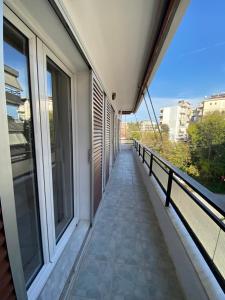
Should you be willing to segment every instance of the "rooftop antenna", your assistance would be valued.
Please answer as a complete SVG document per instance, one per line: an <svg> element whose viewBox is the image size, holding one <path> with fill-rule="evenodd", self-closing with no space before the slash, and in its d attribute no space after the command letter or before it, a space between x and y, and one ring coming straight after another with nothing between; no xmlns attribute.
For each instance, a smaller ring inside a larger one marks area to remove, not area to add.
<svg viewBox="0 0 225 300"><path fill-rule="evenodd" d="M162 143L163 141L162 135L158 121L156 116L154 107L152 101L148 88L146 88L148 95L149 99L153 112L157 126L160 136L161 140Z"/></svg>
<svg viewBox="0 0 225 300"><path fill-rule="evenodd" d="M156 141L158 140L158 138L154 127L153 124L149 109L146 101L144 93L143 94L142 93L143 97L147 110L148 114L151 124L151 125L153 129Z"/></svg>

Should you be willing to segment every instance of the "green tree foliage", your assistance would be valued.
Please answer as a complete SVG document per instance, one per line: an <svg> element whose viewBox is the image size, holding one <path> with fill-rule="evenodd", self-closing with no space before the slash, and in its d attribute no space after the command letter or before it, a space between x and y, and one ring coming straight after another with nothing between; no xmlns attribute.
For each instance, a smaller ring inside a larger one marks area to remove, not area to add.
<svg viewBox="0 0 225 300"><path fill-rule="evenodd" d="M127 129L126 136L127 134L127 139L135 139L140 140L141 138L141 134L139 129L140 127L138 126L140 126L139 122L130 122L132 123L127 123Z"/></svg>
<svg viewBox="0 0 225 300"><path fill-rule="evenodd" d="M221 180L225 174L225 115L218 112L214 112L205 116L201 120L196 123L190 124L188 131L190 142L189 140L192 163L196 166L199 171L199 176L198 180L207 186L216 191L225 190L225 183Z"/></svg>
<svg viewBox="0 0 225 300"><path fill-rule="evenodd" d="M149 131L143 132L139 132L139 123L130 123L128 126L128 131L130 138L134 138L139 140L148 147L154 150L171 163L199 181L213 192L225 193L225 119L225 115L218 112L214 112L205 116L197 122L189 124L188 133L189 138L188 142L173 142L169 140L169 129L167 125L161 125L162 137L162 142L158 132Z"/></svg>

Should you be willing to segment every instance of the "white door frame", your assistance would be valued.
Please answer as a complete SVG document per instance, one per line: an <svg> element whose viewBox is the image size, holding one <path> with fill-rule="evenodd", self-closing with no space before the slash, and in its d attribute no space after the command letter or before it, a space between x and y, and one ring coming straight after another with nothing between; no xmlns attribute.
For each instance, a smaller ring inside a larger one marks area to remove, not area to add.
<svg viewBox="0 0 225 300"><path fill-rule="evenodd" d="M50 134L48 111L47 81L47 56L64 72L70 77L71 81L71 99L72 111L74 112L74 109L72 103L74 103L74 85L73 81L74 76L72 73L52 51L38 38L37 39L38 65L38 74L40 86L39 88L40 98L40 108L41 121L43 144L43 153L45 153L44 162L44 169L46 184L45 189L47 202L46 205L47 217L48 221L47 226L50 234L49 235L48 243L49 245L49 257L52 262L57 259L57 258L62 251L69 237L75 228L78 221L78 213L76 204L78 199L74 196L74 216L70 223L57 244L56 245L54 214L53 189L51 159ZM73 150L76 146L74 138L76 137L76 133L74 129L77 127L75 123L75 118L73 118L72 123L72 128L73 154L77 152ZM77 189L76 174L74 155L73 156L73 176L75 184L74 191ZM71 115L74 116L74 113Z"/></svg>

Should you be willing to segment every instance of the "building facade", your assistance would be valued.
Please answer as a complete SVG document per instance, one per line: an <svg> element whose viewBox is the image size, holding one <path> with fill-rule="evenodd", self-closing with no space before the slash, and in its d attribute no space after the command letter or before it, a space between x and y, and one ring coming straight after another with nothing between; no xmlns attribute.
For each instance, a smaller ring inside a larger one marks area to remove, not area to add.
<svg viewBox="0 0 225 300"><path fill-rule="evenodd" d="M223 93L220 94L208 96L202 103L203 105L202 110L202 114L203 116L210 113L217 112L224 113L225 111L225 94Z"/></svg>
<svg viewBox="0 0 225 300"><path fill-rule="evenodd" d="M187 129L189 125L191 119L192 111L191 106L189 102L184 100L180 100L182 101L179 101L177 106L166 107L161 109L160 110L160 125L164 124L168 125L169 129L169 136L170 140L175 141L187 140Z"/></svg>
<svg viewBox="0 0 225 300"><path fill-rule="evenodd" d="M192 114L191 121L194 122L200 121L202 117L208 114L216 112L223 113L225 112L225 94L223 93L218 93L220 94L212 95L210 96L205 98L202 102L198 104L196 108L193 109Z"/></svg>
<svg viewBox="0 0 225 300"><path fill-rule="evenodd" d="M140 122L140 131L146 132L147 131L152 131L156 128L156 124L151 122L152 121L144 120Z"/></svg>

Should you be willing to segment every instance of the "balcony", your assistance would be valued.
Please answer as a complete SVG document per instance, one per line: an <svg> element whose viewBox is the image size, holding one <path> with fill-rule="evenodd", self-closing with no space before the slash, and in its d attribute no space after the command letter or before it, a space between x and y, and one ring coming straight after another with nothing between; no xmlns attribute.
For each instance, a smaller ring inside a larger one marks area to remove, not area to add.
<svg viewBox="0 0 225 300"><path fill-rule="evenodd" d="M126 147L126 150L122 150L119 154L114 167L103 198L102 204L98 212L95 223L93 227L91 237L85 250L79 270L71 284L66 299L81 299L85 300L90 299L162 299L177 299L182 300L184 298L176 273L175 268L168 253L167 247L152 207L134 156L132 150Z"/></svg>
<svg viewBox="0 0 225 300"><path fill-rule="evenodd" d="M210 202L204 190L199 185L197 191L195 182L193 182L191 191L189 178L184 174L158 157L154 152L135 142L135 150L129 145L123 147L118 156L92 229L90 238L81 257L79 268L73 275L66 293L65 299L169 299L223 299L224 277L225 263L219 258L224 250L224 221L223 204Z"/></svg>

